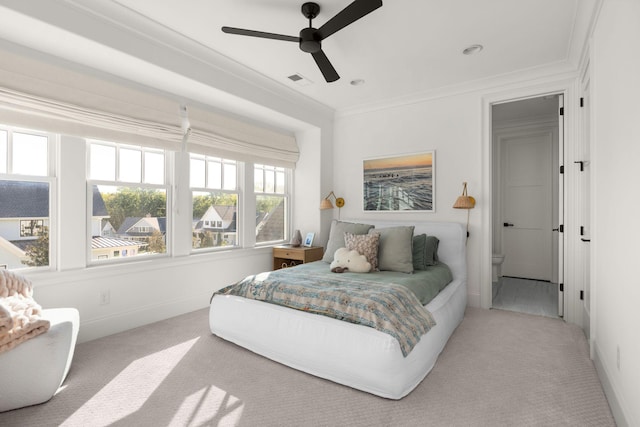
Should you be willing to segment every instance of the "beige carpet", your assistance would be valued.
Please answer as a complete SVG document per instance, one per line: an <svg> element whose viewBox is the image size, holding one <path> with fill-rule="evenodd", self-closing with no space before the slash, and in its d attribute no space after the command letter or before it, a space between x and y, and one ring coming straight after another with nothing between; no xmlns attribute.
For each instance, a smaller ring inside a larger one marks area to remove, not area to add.
<svg viewBox="0 0 640 427"><path fill-rule="evenodd" d="M453 335L433 370L413 392L400 401L386 400L296 371L261 357L211 335L208 329L206 309L79 345L70 373L62 390L47 403L0 414L0 426L227 426L609 426L615 425L588 352L587 344L581 330L560 320L512 312L469 308L463 322Z"/></svg>

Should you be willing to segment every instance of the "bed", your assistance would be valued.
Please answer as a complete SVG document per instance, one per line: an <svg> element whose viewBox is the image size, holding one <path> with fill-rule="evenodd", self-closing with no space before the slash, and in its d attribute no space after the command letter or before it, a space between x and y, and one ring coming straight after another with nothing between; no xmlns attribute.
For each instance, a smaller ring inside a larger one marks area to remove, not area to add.
<svg viewBox="0 0 640 427"><path fill-rule="evenodd" d="M419 340L405 357L397 338L376 329L312 313L233 295L214 294L210 306L210 327L213 334L273 360L298 370L385 398L400 399L410 393L429 373L452 333L462 320L467 302L466 235L463 225L456 223L436 222L342 221L346 223L364 223L373 225L375 230L412 225L414 236L424 233L438 238L437 259L449 267L453 279L424 306L436 322ZM331 237L326 252L333 251ZM329 270L329 265L323 261L316 261L323 264ZM333 221L331 235L335 234Z"/></svg>

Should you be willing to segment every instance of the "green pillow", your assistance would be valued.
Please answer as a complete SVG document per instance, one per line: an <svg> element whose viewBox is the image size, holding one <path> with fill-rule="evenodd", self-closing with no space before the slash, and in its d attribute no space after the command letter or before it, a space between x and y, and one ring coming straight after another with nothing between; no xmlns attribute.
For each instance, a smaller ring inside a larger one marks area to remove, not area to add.
<svg viewBox="0 0 640 427"><path fill-rule="evenodd" d="M439 244L439 239L434 236L426 236L425 253L425 265L428 266L436 265L438 260L437 252Z"/></svg>
<svg viewBox="0 0 640 427"><path fill-rule="evenodd" d="M369 230L369 234L376 233L380 233L380 238L378 252L378 269L381 271L393 271L409 273L413 273L412 245L414 226L399 226Z"/></svg>
<svg viewBox="0 0 640 427"><path fill-rule="evenodd" d="M412 248L412 256L413 266L414 270L426 270L426 238L427 238L426 234L422 234L413 237Z"/></svg>

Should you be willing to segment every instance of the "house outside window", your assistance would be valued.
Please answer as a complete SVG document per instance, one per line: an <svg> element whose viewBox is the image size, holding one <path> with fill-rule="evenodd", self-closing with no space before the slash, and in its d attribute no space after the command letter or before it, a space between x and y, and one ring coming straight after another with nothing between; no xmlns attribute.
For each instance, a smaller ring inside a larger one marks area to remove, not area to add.
<svg viewBox="0 0 640 427"><path fill-rule="evenodd" d="M168 231L167 222L169 186L166 179L167 159L164 150L102 141L89 140L88 144L89 152L89 169L88 190L93 198L90 221L91 225L91 262L99 262L115 258L130 259L167 253Z"/></svg>
<svg viewBox="0 0 640 427"><path fill-rule="evenodd" d="M41 131L21 129L0 125L0 263L8 269L17 269L29 267L46 267L54 265L53 259L55 255L52 251L50 224L54 223L51 194L56 183L54 171L55 136Z"/></svg>
<svg viewBox="0 0 640 427"><path fill-rule="evenodd" d="M193 219L192 224L192 250L200 250L218 248L227 248L239 246L238 213L239 206L238 173L239 163L234 160L226 159L191 153L190 158L190 186L192 193Z"/></svg>
<svg viewBox="0 0 640 427"><path fill-rule="evenodd" d="M44 231L44 220L40 219L31 219L27 220L20 220L20 237L37 237L43 235Z"/></svg>
<svg viewBox="0 0 640 427"><path fill-rule="evenodd" d="M290 171L284 168L261 164L254 164L254 192L256 196L256 227L255 231L257 244L277 242L285 240L287 236L288 191Z"/></svg>

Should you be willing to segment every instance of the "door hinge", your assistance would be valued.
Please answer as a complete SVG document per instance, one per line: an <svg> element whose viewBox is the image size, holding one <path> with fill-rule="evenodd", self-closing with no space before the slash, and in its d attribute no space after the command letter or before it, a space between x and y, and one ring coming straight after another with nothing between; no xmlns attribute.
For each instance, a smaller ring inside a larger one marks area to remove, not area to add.
<svg viewBox="0 0 640 427"><path fill-rule="evenodd" d="M560 292L564 292L564 285L565 284L561 283L559 285L559 290Z"/></svg>
<svg viewBox="0 0 640 427"><path fill-rule="evenodd" d="M560 107L560 111L559 112L560 116L563 116L564 114L564 107Z"/></svg>
<svg viewBox="0 0 640 427"><path fill-rule="evenodd" d="M580 292L580 300L584 300L584 292L582 289Z"/></svg>
<svg viewBox="0 0 640 427"><path fill-rule="evenodd" d="M560 168L560 174L564 174L564 165L561 165Z"/></svg>
<svg viewBox="0 0 640 427"><path fill-rule="evenodd" d="M584 99L582 96L580 99L580 107L584 107Z"/></svg>

